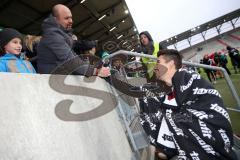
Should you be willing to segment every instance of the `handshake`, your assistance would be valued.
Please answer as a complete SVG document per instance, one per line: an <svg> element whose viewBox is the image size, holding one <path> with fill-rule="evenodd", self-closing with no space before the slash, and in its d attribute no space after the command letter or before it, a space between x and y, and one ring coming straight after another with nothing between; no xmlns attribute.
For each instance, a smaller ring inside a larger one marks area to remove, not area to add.
<svg viewBox="0 0 240 160"><path fill-rule="evenodd" d="M100 69L96 69L96 75L100 77L107 77L111 75L110 72L110 71L109 67L101 67Z"/></svg>

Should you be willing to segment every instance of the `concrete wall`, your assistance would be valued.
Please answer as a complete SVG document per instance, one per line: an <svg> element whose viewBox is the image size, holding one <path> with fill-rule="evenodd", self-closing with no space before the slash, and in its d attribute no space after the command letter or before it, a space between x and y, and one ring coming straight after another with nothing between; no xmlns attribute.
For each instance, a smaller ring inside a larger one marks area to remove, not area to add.
<svg viewBox="0 0 240 160"><path fill-rule="evenodd" d="M0 77L1 81L0 86L0 95L1 99L0 112L0 159L3 160L78 160L131 160L132 152L121 125L115 108L117 104L114 97L109 90L109 86L104 80L97 78L94 82L94 78L87 79L80 76L60 76L50 77L50 75L36 75L8 73L0 73Z"/></svg>

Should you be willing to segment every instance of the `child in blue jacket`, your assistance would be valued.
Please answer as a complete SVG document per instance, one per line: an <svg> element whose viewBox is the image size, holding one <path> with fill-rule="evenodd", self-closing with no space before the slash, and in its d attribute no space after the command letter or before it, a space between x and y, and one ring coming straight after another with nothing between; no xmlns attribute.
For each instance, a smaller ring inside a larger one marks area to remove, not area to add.
<svg viewBox="0 0 240 160"><path fill-rule="evenodd" d="M36 72L32 65L29 61L24 60L20 53L21 53L22 47L22 35L17 30L10 28L4 28L0 33L0 47L2 57L1 55L0 59L0 72L6 72L25 73L36 73Z"/></svg>

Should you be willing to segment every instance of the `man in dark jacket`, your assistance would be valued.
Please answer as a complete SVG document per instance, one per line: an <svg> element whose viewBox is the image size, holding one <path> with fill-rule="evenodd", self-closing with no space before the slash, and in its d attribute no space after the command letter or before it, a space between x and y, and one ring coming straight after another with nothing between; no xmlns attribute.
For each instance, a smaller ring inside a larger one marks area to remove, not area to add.
<svg viewBox="0 0 240 160"><path fill-rule="evenodd" d="M230 59L231 59L232 65L234 68L236 75L238 72L237 68L238 68L240 72L240 55L239 51L235 48L228 46L226 48L228 51Z"/></svg>
<svg viewBox="0 0 240 160"><path fill-rule="evenodd" d="M165 96L160 97L158 96L144 97L140 108L145 108L141 114L141 123L149 136L152 144L169 158L171 158L175 152L178 156L178 159L191 159L216 160L221 159L232 160L237 158L232 149L233 143L233 134L229 114L224 106L223 101L218 91L214 89L210 83L201 78L199 74L192 71L188 71L182 68L182 59L177 50L170 50L166 49L158 52L158 58L156 66L154 70L157 78L165 82L167 85L172 87L172 91Z"/></svg>
<svg viewBox="0 0 240 160"><path fill-rule="evenodd" d="M60 4L58 4L53 7L51 15L43 21L42 28L43 33L42 38L39 44L37 49L38 57L37 63L38 67L38 72L44 74L57 73L55 72L57 69L59 74L71 74L67 71L61 72L61 67L66 70L66 66L70 66L74 66L75 69L69 69L74 72L72 74L77 74L89 76L93 75L108 76L106 75L102 75L102 68L98 70L93 66L86 64L73 52L72 48L73 44L72 33L72 24L73 24L71 12L69 8ZM66 63L70 63L68 64L66 65Z"/></svg>

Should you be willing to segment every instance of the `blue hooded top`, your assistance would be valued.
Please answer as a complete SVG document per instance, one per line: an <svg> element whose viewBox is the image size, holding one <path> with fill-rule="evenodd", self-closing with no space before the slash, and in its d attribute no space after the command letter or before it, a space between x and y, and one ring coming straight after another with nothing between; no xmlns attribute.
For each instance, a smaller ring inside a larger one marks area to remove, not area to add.
<svg viewBox="0 0 240 160"><path fill-rule="evenodd" d="M7 52L4 56L0 57L0 72L7 72L24 73L36 73L36 72L32 65L29 61L24 60L22 57L18 58L18 57L12 54L8 53Z"/></svg>

